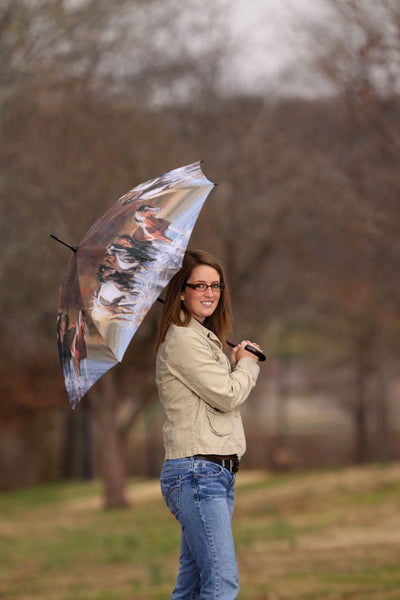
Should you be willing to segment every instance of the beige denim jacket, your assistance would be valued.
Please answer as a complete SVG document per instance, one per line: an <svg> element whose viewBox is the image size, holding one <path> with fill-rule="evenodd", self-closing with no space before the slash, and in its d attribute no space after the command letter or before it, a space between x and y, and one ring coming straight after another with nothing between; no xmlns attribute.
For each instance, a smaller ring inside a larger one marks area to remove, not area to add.
<svg viewBox="0 0 400 600"><path fill-rule="evenodd" d="M259 372L258 363L251 358L243 357L232 370L219 340L215 335L193 318L187 327L170 326L157 354L156 371L156 381L165 416L163 435L166 459L181 458L198 454L213 454L224 455L237 454L240 458L246 450L245 437L239 407L248 397L256 382Z"/></svg>

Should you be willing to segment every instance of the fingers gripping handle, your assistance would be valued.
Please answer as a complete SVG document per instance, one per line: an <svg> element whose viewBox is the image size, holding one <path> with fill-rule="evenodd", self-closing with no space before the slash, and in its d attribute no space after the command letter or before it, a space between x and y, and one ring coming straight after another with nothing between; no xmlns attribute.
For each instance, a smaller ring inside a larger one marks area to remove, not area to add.
<svg viewBox="0 0 400 600"><path fill-rule="evenodd" d="M253 354L257 357L260 362L264 362L266 359L266 355L258 349L246 343L245 350Z"/></svg>
<svg viewBox="0 0 400 600"><path fill-rule="evenodd" d="M251 344L245 344L247 345L243 348L247 351L253 354L257 357L260 362L264 362L266 359L266 355L261 351L253 346L249 345ZM234 342L228 339L226 339L227 344L232 347L234 347L238 345Z"/></svg>

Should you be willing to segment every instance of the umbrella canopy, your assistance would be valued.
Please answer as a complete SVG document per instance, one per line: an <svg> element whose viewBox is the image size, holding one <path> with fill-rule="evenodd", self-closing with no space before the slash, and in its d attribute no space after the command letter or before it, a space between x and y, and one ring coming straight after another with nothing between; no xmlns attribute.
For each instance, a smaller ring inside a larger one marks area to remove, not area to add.
<svg viewBox="0 0 400 600"><path fill-rule="evenodd" d="M67 391L73 408L100 377L121 360L133 336L152 305L172 277L179 270L192 231L203 204L214 185L203 174L200 163L196 162L169 172L139 185L120 198L90 229L72 255L59 297L57 324L58 347Z"/></svg>

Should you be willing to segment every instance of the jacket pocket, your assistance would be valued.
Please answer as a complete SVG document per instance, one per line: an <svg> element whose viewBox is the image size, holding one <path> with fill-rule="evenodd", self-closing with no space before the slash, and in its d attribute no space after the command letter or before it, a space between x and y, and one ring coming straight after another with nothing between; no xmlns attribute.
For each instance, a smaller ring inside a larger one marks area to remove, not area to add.
<svg viewBox="0 0 400 600"><path fill-rule="evenodd" d="M207 417L210 428L213 432L215 434L219 436L226 436L231 434L233 427L232 414L231 412L225 413L207 405Z"/></svg>

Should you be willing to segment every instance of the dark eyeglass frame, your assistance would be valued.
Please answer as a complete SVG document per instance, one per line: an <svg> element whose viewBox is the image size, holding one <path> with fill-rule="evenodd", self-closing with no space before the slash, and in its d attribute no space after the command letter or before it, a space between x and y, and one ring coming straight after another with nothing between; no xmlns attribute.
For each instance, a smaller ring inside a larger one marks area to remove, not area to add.
<svg viewBox="0 0 400 600"><path fill-rule="evenodd" d="M222 292L225 286L225 284L221 282L217 283L210 284L200 283L185 283L185 286L189 287L195 291L198 292L206 292L206 290L210 287L212 292Z"/></svg>

